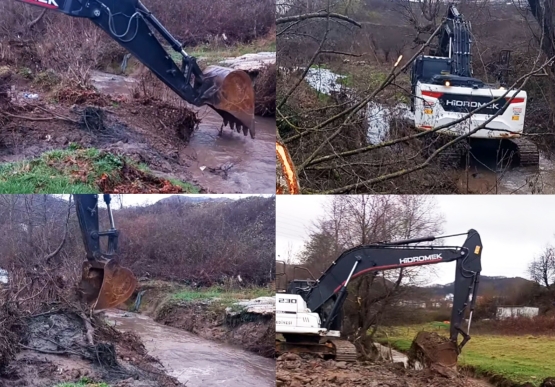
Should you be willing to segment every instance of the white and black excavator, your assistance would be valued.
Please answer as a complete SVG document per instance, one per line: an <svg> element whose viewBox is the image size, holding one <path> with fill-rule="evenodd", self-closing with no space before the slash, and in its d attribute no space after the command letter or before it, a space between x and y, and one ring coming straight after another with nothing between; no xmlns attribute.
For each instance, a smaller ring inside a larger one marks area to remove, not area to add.
<svg viewBox="0 0 555 387"><path fill-rule="evenodd" d="M22 2L57 11L70 16L88 19L128 51L147 67L164 83L183 99L196 107L206 105L215 110L224 119L220 132L228 125L232 129L254 138L255 132L254 109L254 90L251 79L246 72L219 66L209 66L203 72L198 65L196 58L187 54L182 45L139 0L15 0ZM164 38L169 45L181 56L181 68L177 66L171 56L156 37L151 27Z"/></svg>
<svg viewBox="0 0 555 387"><path fill-rule="evenodd" d="M476 109L483 107L466 120L437 131L444 135L459 136L476 129L493 115L499 114L484 127L471 134L470 138L482 143L487 140L505 140L511 153L516 154L519 166L539 165L539 153L535 144L523 137L527 98L527 93L522 90L509 90L507 95L496 102L490 103L508 92L502 78L497 85L491 85L473 77L471 46L472 40L471 23L465 20L454 5L449 5L447 15L442 24L438 37L437 49L429 55L419 55L413 63L411 70L411 109L414 114L415 127L419 130L432 130L460 119ZM502 64L507 70L511 54L506 49L502 54ZM491 141L487 141L486 145L496 145ZM460 157L455 151L455 157Z"/></svg>
<svg viewBox="0 0 555 387"><path fill-rule="evenodd" d="M347 296L347 288L351 280L365 274L376 275L379 271L456 261L453 302L450 325L450 339L440 348L429 348L434 351L451 352L456 358L470 338L468 334L476 299L481 270L482 241L477 231L471 229L467 233L443 236L434 236L391 242L378 243L356 247L342 253L317 280L293 280L287 285L287 289L276 294L276 334L284 337L276 340L276 353L293 352L314 353L340 361L355 361L357 357L356 347L348 341L340 338L342 319L342 309ZM468 235L463 246L421 245L416 244L461 235ZM467 309L470 314L467 330L462 327ZM459 344L459 334L463 338Z"/></svg>
<svg viewBox="0 0 555 387"><path fill-rule="evenodd" d="M104 193L103 198L107 208L107 216L111 227L105 231L100 231L99 224L98 194L73 194L76 206L76 211L86 252L86 258L82 266L82 279L79 287L84 301L90 305L92 309L97 310L112 308L126 301L133 293L136 288L138 281L130 270L119 265L116 258L116 254L119 232L115 227L112 211L110 206L111 196ZM106 238L106 244L100 242ZM104 251L102 245L107 246Z"/></svg>

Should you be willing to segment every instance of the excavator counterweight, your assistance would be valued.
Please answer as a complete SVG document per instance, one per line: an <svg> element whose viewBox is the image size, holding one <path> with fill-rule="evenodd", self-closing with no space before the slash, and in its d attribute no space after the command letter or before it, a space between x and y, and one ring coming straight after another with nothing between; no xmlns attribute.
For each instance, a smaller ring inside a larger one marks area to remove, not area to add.
<svg viewBox="0 0 555 387"><path fill-rule="evenodd" d="M98 195L84 194L80 195L73 195L75 200L77 213L80 225L87 258L82 265L82 276L80 288L84 301L96 310L112 308L126 301L133 294L138 282L131 270L121 267L117 262L115 258L119 233L115 228L110 203L110 195L103 195L110 221L110 229L106 231L99 231L99 218ZM104 236L108 238L106 251L102 251L100 240Z"/></svg>

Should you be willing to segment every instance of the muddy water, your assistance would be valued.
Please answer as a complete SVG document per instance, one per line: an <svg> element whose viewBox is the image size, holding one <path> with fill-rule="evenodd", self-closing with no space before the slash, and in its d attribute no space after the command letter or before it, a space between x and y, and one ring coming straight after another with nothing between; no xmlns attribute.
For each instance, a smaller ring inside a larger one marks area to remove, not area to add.
<svg viewBox="0 0 555 387"><path fill-rule="evenodd" d="M115 323L115 327L122 331L132 331L138 334L142 340L149 354L159 359L168 373L176 378L188 387L239 386L267 387L275 386L275 369L276 365L274 360L261 357L246 351L202 339L185 331L159 324L145 316L126 312L110 311L105 313L109 320Z"/></svg>
<svg viewBox="0 0 555 387"><path fill-rule="evenodd" d="M187 146L182 149L179 156L182 161L191 166L188 171L196 183L214 193L273 193L275 189L275 153L274 149L276 124L274 118L255 117L256 138L252 139L248 136L231 131L229 127L225 128L222 137L217 135L222 122L221 117L211 109L207 107L198 109L201 123ZM137 83L135 78L95 72L91 75L93 83L98 90L107 94L131 95Z"/></svg>
<svg viewBox="0 0 555 387"><path fill-rule="evenodd" d="M545 154L540 153L540 163L539 168L533 167L498 167L492 157L496 155L490 151L489 155L484 149L478 149L474 152L474 156L469 159L468 168L460 171L458 182L460 193L506 194L529 194L534 193L555 194L555 161L547 159ZM393 116L411 119L411 113L406 105L400 104L393 109L374 103L370 103L367 109L368 131L367 137L369 143L379 143L386 137L389 130L389 119ZM313 88L324 94L328 94L332 91L347 90L339 81L343 76L326 69L309 69L306 80Z"/></svg>

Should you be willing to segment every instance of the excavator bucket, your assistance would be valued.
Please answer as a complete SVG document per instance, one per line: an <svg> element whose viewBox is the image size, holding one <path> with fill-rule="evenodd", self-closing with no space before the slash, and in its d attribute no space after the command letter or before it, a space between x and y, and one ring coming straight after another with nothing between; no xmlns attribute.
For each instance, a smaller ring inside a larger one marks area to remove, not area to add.
<svg viewBox="0 0 555 387"><path fill-rule="evenodd" d="M105 263L87 261L83 262L81 289L86 302L93 306L93 309L98 310L112 308L126 301L133 293L137 286L137 280L130 270L119 265L113 260L110 260Z"/></svg>
<svg viewBox="0 0 555 387"><path fill-rule="evenodd" d="M452 369L456 368L458 356L456 344L448 339L433 332L420 331L413 341L408 354L409 360L412 364L417 360L424 368L436 367L438 366Z"/></svg>
<svg viewBox="0 0 555 387"><path fill-rule="evenodd" d="M248 134L254 139L255 135L254 112L254 90L251 79L247 73L243 71L219 66L209 66L203 72L205 79L210 89L214 91L208 98L206 102L209 106L213 107L224 119L224 126L229 124L232 129L236 129L239 134L242 131L245 136Z"/></svg>

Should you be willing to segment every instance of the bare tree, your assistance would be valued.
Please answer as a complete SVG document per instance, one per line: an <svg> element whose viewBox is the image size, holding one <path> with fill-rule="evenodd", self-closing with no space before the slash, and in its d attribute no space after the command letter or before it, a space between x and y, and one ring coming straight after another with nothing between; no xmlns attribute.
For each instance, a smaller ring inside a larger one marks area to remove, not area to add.
<svg viewBox="0 0 555 387"><path fill-rule="evenodd" d="M547 246L541 255L536 258L529 264L528 269L528 273L533 280L539 284L545 286L549 291L555 283L555 246Z"/></svg>
<svg viewBox="0 0 555 387"><path fill-rule="evenodd" d="M364 195L346 196L333 197L326 207L325 214L316 222L313 230L300 255L305 265L314 273L322 273L345 249L380 241L393 240L437 233L441 231L443 216L434 210L435 203L433 197L425 196L378 196ZM367 353L367 345L378 326L382 315L388 311L393 300L401 295L405 286L414 285L422 281L421 273L423 269L402 269L383 272L378 275L369 274L353 280L349 287L349 296L344 306L343 334L351 339L363 354ZM372 326L373 330L368 333Z"/></svg>

